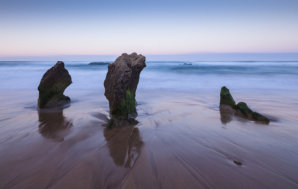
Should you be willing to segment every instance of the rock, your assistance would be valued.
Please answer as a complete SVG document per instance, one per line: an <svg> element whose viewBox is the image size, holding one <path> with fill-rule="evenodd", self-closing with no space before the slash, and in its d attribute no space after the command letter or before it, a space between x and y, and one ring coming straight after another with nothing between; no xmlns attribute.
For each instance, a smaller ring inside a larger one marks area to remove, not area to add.
<svg viewBox="0 0 298 189"><path fill-rule="evenodd" d="M238 102L237 106L228 88L224 87L221 88L220 99L220 108L221 120L223 123L227 123L231 121L231 119L232 115L236 115L243 118L254 121L259 122L266 124L269 124L270 120L266 117L262 115L259 113L253 111L248 107L246 103L242 102Z"/></svg>
<svg viewBox="0 0 298 189"><path fill-rule="evenodd" d="M233 160L234 164L239 165L237 166L242 166L242 163L241 162L237 160Z"/></svg>
<svg viewBox="0 0 298 189"><path fill-rule="evenodd" d="M137 55L136 53L128 54L125 53L116 59L114 63L108 66L108 72L105 79L104 83L105 89L105 95L109 102L110 112L111 114L121 116L127 118L131 116L137 116L136 107L135 94L139 80L140 74L144 67L146 67L145 61L145 57L141 55Z"/></svg>
<svg viewBox="0 0 298 189"><path fill-rule="evenodd" d="M39 92L39 96L38 103L39 108L45 108L62 107L66 104L70 102L70 98L68 97L63 94L65 89L72 83L72 81L71 77L66 69L65 70L64 64L62 61L58 61L55 65L46 72L43 76L38 87Z"/></svg>
<svg viewBox="0 0 298 189"><path fill-rule="evenodd" d="M116 127L118 128L119 127L134 126L138 124L139 122L132 117L131 117L124 119L122 118L124 117L118 116L113 116L112 114L111 119L109 119L106 125L106 128L111 129L115 128Z"/></svg>
<svg viewBox="0 0 298 189"><path fill-rule="evenodd" d="M226 105L230 106L234 108L236 104L231 94L230 93L229 89L224 86L224 87L221 88L220 97L220 105Z"/></svg>
<svg viewBox="0 0 298 189"><path fill-rule="evenodd" d="M236 106L237 114L240 116L242 116L246 118L246 119L262 122L268 124L269 124L270 120L266 117L258 113L253 111L248 107L246 103L242 102L239 102Z"/></svg>

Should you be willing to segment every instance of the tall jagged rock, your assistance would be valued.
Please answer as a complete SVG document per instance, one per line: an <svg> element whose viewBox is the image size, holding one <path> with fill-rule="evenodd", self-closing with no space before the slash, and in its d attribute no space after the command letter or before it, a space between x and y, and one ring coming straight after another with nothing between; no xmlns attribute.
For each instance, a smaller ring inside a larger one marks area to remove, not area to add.
<svg viewBox="0 0 298 189"><path fill-rule="evenodd" d="M39 108L45 108L62 107L66 104L70 102L70 98L66 96L63 94L65 89L72 83L72 81L71 77L68 72L65 68L64 64L62 61L58 61L53 67L48 70L47 71L43 76L38 87L39 92L39 96L38 103Z"/></svg>
<svg viewBox="0 0 298 189"><path fill-rule="evenodd" d="M231 115L235 115L234 114L240 117L250 120L267 124L269 124L270 120L266 117L262 115L259 113L253 111L248 107L246 103L242 102L239 102L236 106L236 104L231 94L230 93L229 89L224 86L224 87L221 88L220 99L220 110L222 122L225 123L229 122L231 119Z"/></svg>
<svg viewBox="0 0 298 189"><path fill-rule="evenodd" d="M146 67L145 60L144 56L133 53L129 55L125 53L116 59L114 63L108 66L108 72L105 79L104 83L105 91L105 95L109 102L110 112L113 115L118 115L126 118L132 116L137 116L136 108L135 97L137 87L139 80L140 74L144 67Z"/></svg>

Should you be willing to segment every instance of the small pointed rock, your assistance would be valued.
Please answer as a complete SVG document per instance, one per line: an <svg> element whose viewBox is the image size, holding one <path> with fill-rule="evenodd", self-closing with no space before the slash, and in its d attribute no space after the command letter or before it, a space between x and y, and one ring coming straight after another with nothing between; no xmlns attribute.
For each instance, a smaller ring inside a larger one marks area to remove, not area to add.
<svg viewBox="0 0 298 189"><path fill-rule="evenodd" d="M242 102L240 102L236 105L235 101L232 96L229 90L229 89L224 86L224 87L221 88L220 99L220 111L222 118L222 122L225 123L229 122L231 118L229 115L234 115L234 114L238 116L246 119L251 120L258 122L264 123L265 124L269 124L270 120L266 117L257 112L252 111L247 105L246 103Z"/></svg>
<svg viewBox="0 0 298 189"><path fill-rule="evenodd" d="M236 104L231 94L230 93L229 89L224 86L224 87L221 88L220 97L220 105L226 105L230 106L234 108Z"/></svg>

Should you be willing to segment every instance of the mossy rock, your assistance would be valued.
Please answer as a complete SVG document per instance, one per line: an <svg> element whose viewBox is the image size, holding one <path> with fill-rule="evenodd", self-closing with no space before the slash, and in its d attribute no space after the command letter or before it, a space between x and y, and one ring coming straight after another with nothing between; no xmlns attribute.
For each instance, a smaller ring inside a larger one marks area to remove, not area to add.
<svg viewBox="0 0 298 189"><path fill-rule="evenodd" d="M108 71L104 82L105 92L104 94L109 102L110 114L115 116L122 117L125 119L128 119L132 117L136 117L137 113L136 108L136 103L135 96L140 76L141 71L146 67L145 58L143 55L139 55L136 53L128 54L124 53L116 59L114 63L110 64L108 67Z"/></svg>
<svg viewBox="0 0 298 189"><path fill-rule="evenodd" d="M247 116L252 115L253 111L248 107L246 103L242 102L240 102L236 105L236 109L237 109L245 116Z"/></svg>
<svg viewBox="0 0 298 189"><path fill-rule="evenodd" d="M39 107L42 108L50 101L58 101L56 102L63 100L69 100L70 102L70 98L63 95L64 89L61 85L60 87L58 83L51 88L49 89L40 88L40 90L38 102Z"/></svg>
<svg viewBox="0 0 298 189"><path fill-rule="evenodd" d="M135 93L127 89L125 97L120 105L116 110L112 112L112 114L126 118L132 117L136 117L137 114L136 107Z"/></svg>
<svg viewBox="0 0 298 189"><path fill-rule="evenodd" d="M257 112L252 111L245 102L240 102L236 105L235 101L230 93L229 89L227 87L223 86L221 89L220 98L220 111L223 124L231 120L230 119L232 115L236 115L242 117L246 119L264 123L267 124L269 124L270 120L266 117ZM231 108L231 110L228 109ZM225 111L228 110L230 111Z"/></svg>
<svg viewBox="0 0 298 189"><path fill-rule="evenodd" d="M270 122L270 120L266 117L256 112L253 112L253 116L252 114L254 120L266 123L267 124L271 123Z"/></svg>
<svg viewBox="0 0 298 189"><path fill-rule="evenodd" d="M239 102L236 106L236 109L241 112L241 113L245 118L256 121L262 122L264 123L269 124L270 120L266 117L257 112L252 111L247 105L247 104L243 102Z"/></svg>
<svg viewBox="0 0 298 189"><path fill-rule="evenodd" d="M57 63L44 74L41 80L38 88L39 92L38 105L39 108L44 108L61 107L70 102L70 98L66 96L63 94L65 90L72 82L71 77L68 72L65 68L63 62L59 61Z"/></svg>
<svg viewBox="0 0 298 189"><path fill-rule="evenodd" d="M220 105L228 105L234 108L236 104L235 101L230 93L229 89L224 86L224 87L221 88L220 99Z"/></svg>

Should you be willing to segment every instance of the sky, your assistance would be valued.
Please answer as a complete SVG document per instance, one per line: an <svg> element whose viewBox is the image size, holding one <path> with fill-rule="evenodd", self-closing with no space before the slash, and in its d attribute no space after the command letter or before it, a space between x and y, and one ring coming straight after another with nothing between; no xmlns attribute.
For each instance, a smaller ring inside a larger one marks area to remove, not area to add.
<svg viewBox="0 0 298 189"><path fill-rule="evenodd" d="M79 57L90 57L99 55L111 56L133 52L141 53L145 55L156 56L167 55L171 56L184 54L189 55L217 53L217 54L258 53L298 53L298 0L149 0L66 0L0 0L0 59L24 57L50 57L69 56L74 58Z"/></svg>

